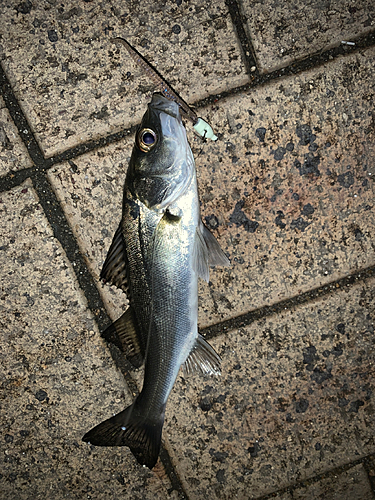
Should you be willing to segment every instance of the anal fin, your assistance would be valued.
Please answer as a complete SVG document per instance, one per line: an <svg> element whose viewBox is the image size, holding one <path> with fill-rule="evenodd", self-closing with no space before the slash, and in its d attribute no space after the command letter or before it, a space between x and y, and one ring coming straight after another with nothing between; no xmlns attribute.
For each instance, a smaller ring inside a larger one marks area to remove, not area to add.
<svg viewBox="0 0 375 500"><path fill-rule="evenodd" d="M145 353L145 346L139 331L134 313L132 308L130 305L129 307L122 316L113 323L104 331L102 335L104 339L113 343L123 351L129 361L137 368L141 366L143 362Z"/></svg>
<svg viewBox="0 0 375 500"><path fill-rule="evenodd" d="M214 375L221 375L221 359L214 349L199 333L195 343L185 363L182 365L184 376L188 375L192 373L196 373Z"/></svg>
<svg viewBox="0 0 375 500"><path fill-rule="evenodd" d="M128 293L128 287L126 271L126 257L125 244L123 238L120 224L114 236L100 275L100 279L113 285L121 289L126 293Z"/></svg>

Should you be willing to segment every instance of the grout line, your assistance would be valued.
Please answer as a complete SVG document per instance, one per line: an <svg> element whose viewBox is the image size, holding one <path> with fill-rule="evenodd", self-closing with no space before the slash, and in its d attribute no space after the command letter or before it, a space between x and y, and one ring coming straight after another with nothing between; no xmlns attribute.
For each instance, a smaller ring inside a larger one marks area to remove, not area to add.
<svg viewBox="0 0 375 500"><path fill-rule="evenodd" d="M234 29L236 30L243 56L243 60L245 65L246 73L249 75L258 75L256 58L254 49L250 39L247 37L243 21L243 17L241 14L240 8L236 0L225 0L225 3L229 11Z"/></svg>
<svg viewBox="0 0 375 500"><path fill-rule="evenodd" d="M301 488L305 488L314 484L324 479L326 479L340 475L358 465L364 465L370 459L375 457L374 455L368 455L362 458L326 471L304 480L295 483L273 492L254 499L255 500L270 500L273 498L278 498L282 495L290 492L293 496L293 491Z"/></svg>
<svg viewBox="0 0 375 500"><path fill-rule="evenodd" d="M200 333L209 340L217 337L231 330L237 329L251 324L261 319L293 308L316 300L344 289L356 283L360 283L375 276L375 266L371 266L339 279L309 290L298 295L278 302L269 306L264 306L244 314L201 329Z"/></svg>
<svg viewBox="0 0 375 500"><path fill-rule="evenodd" d="M53 230L54 236L63 246L69 260L72 264L79 283L83 290L89 294L88 300L90 309L92 310L100 326L103 326L107 320L106 314L98 291L91 275L88 271L83 257L68 222L56 196L43 171L36 169L34 174L31 177L34 187L37 193L44 212Z"/></svg>
<svg viewBox="0 0 375 500"><path fill-rule="evenodd" d="M29 124L16 97L4 71L0 63L0 92L3 98L7 108L18 130L20 136L28 151L31 158L35 165L42 166L45 162L44 157L36 140Z"/></svg>
<svg viewBox="0 0 375 500"><path fill-rule="evenodd" d="M169 495L174 491L176 491L178 495L179 500L185 500L189 498L188 493L184 490L182 481L180 479L172 463L171 458L163 443L160 450L159 456L164 468L167 475L171 483L171 489L168 491Z"/></svg>
<svg viewBox="0 0 375 500"><path fill-rule="evenodd" d="M326 63L331 63L338 57L352 54L362 50L370 48L375 45L375 31L357 39L354 46L344 45L341 44L331 49L314 53L283 68L278 69L266 74L260 74L256 72L251 73L251 81L241 86L233 88L216 95L213 94L196 102L193 106L197 108L203 107L214 104L221 100L240 93L245 92L256 87L269 83L282 77L294 75L319 67Z"/></svg>
<svg viewBox="0 0 375 500"><path fill-rule="evenodd" d="M135 134L139 124L136 124L127 129L122 130L118 132L108 135L104 137L89 141L62 152L46 160L47 168L64 161L68 161L73 159L88 152L101 148L110 144L118 142L127 136Z"/></svg>
<svg viewBox="0 0 375 500"><path fill-rule="evenodd" d="M12 171L6 175L0 178L0 193L3 192L8 191L21 184L26 181L27 178L32 178L35 172L35 166L30 168L26 168L21 170Z"/></svg>
<svg viewBox="0 0 375 500"><path fill-rule="evenodd" d="M375 481L374 468L373 464L370 463L370 459L375 460L375 456L367 456L363 462L363 465L367 475L371 488L372 493L374 494L374 499L375 497Z"/></svg>

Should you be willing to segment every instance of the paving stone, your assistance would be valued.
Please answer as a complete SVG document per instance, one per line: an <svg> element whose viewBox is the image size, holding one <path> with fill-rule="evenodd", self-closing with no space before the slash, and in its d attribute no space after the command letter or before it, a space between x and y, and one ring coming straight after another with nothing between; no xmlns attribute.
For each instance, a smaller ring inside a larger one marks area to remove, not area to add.
<svg viewBox="0 0 375 500"><path fill-rule="evenodd" d="M99 337L96 325L74 275L72 268L46 220L31 183L27 182L0 195L0 206L2 225L0 255L2 282L0 301L0 374L1 390L0 413L1 442L0 465L0 497L5 499L68 498L120 498L125 494L129 498L166 498L167 494L164 484L155 474L137 465L129 450L93 448L81 441L82 434L101 420L123 408L131 400L123 380Z"/></svg>
<svg viewBox="0 0 375 500"><path fill-rule="evenodd" d="M148 78L144 77L123 48L119 50L111 41L113 36L125 37L150 61L187 100L193 102L206 96L245 83L247 79L235 33L224 0L213 2L177 2L170 0L160 3L151 1L130 3L123 1L77 2L69 0L60 5L46 0L38 2L21 2L17 0L7 0L2 7L1 41L2 63L25 113L46 156L51 156L87 140L111 133L139 122L154 87Z"/></svg>
<svg viewBox="0 0 375 500"><path fill-rule="evenodd" d="M112 240L121 218L122 196L124 180L129 161L134 138L132 137L101 149L83 155L72 161L64 163L48 171L48 176L78 241L88 266L94 277L103 300L113 320L117 319L125 310L128 304L124 293L116 288L101 284L99 280L99 276Z"/></svg>
<svg viewBox="0 0 375 500"><path fill-rule="evenodd" d="M367 474L362 465L358 465L340 474L333 474L328 477L321 480L306 487L294 490L292 496L293 500L372 500L375 498L372 492Z"/></svg>
<svg viewBox="0 0 375 500"><path fill-rule="evenodd" d="M11 118L2 98L0 96L0 177L9 173L9 172L27 168L32 166L32 160L28 155L27 150L20 138L17 130Z"/></svg>
<svg viewBox="0 0 375 500"><path fill-rule="evenodd" d="M257 321L242 329L230 332L210 341L222 357L222 377L217 379L197 377L179 378L167 406L164 438L168 441L173 461L191 499L212 498L224 499L241 498L255 498L285 488L373 453L375 449L374 384L373 374L375 357L374 338L375 300L375 279L350 288L346 288L322 299ZM358 479L362 476L348 472L347 481L355 491L351 476ZM321 490L329 489L328 483L321 482Z"/></svg>
<svg viewBox="0 0 375 500"><path fill-rule="evenodd" d="M216 143L204 144L187 129L196 160L203 219L216 236L231 260L231 268L212 268L209 286L201 281L199 293L199 320L202 327L287 298L344 276L355 270L374 264L375 256L372 234L375 228L372 211L374 196L374 113L371 97L375 79L374 70L375 50L365 53L343 58L328 66L291 78L285 78L271 85L219 103L215 107L202 110L201 115L209 119L221 138ZM62 204L94 276L97 281L112 238L121 218L122 187L134 139L130 137L118 143L77 158L72 165L64 163L49 172L49 178ZM123 293L98 285L112 316L117 319L125 306Z"/></svg>
<svg viewBox="0 0 375 500"><path fill-rule="evenodd" d="M253 44L260 73L267 73L286 66L308 56L340 45L343 42L352 41L374 30L375 24L375 6L371 0L361 0L354 3L348 0L337 0L333 2L317 0L308 3L301 1L286 2L241 0L242 11L247 21L246 23L247 33Z"/></svg>
<svg viewBox="0 0 375 500"><path fill-rule="evenodd" d="M341 58L331 63L300 75L282 79L219 103L203 113L221 138L215 143L207 143L196 160L203 219L218 237L231 262L231 268L216 269L211 279L212 285L201 284L201 324L212 324L223 318L234 317L250 310L294 296L347 275L352 271L375 264L375 249L372 236L375 230L373 212L374 203L375 139L373 95L375 86L375 49L363 53ZM207 294L211 296L215 307L206 298Z"/></svg>

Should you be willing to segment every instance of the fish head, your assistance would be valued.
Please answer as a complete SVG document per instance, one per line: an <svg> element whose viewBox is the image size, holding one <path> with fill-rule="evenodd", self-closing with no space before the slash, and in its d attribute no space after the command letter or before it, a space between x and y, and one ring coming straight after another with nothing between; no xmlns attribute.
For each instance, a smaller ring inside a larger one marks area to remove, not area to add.
<svg viewBox="0 0 375 500"><path fill-rule="evenodd" d="M195 172L193 155L187 140L185 127L182 122L178 104L156 93L152 99L137 131L134 146L127 176L127 184L135 197L136 197L150 209L164 210L181 196L190 184Z"/></svg>

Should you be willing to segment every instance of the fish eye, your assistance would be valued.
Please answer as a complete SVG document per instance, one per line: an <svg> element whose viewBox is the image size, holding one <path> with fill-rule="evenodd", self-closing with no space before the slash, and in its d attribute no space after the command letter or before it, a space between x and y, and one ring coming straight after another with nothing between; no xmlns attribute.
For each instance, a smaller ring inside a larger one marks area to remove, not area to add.
<svg viewBox="0 0 375 500"><path fill-rule="evenodd" d="M157 138L156 134L153 130L146 128L144 128L139 131L137 135L137 144L141 151L146 152L146 153L152 150L156 144L157 142Z"/></svg>

